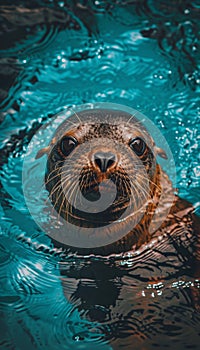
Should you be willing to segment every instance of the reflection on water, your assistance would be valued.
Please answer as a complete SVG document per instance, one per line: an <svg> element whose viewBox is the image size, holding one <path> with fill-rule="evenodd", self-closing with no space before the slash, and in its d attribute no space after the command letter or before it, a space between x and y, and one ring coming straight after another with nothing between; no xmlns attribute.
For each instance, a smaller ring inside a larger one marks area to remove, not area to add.
<svg viewBox="0 0 200 350"><path fill-rule="evenodd" d="M200 317L192 304L191 292L199 287L199 282L192 276L191 269L194 239L189 231L177 236L176 241L166 238L136 255L117 259L113 257L102 259L97 258L83 259L66 256L53 246L49 238L36 226L26 207L22 191L21 175L24 156L29 142L40 126L48 122L54 114L67 106L90 102L111 102L125 104L143 112L159 127L170 145L176 161L177 167L179 193L198 207L199 179L199 153L197 145L198 131L198 97L199 85L197 44L199 27L197 2L177 1L88 1L35 1L29 7L25 1L15 1L17 16L5 6L13 5L11 1L2 1L2 12L4 37L0 59L2 122L1 178L2 190L0 211L2 219L0 251L0 281L1 285L0 304L0 349L11 349L118 349L142 349L166 348L177 349L198 348ZM25 16L19 5L23 8L28 8Z"/></svg>

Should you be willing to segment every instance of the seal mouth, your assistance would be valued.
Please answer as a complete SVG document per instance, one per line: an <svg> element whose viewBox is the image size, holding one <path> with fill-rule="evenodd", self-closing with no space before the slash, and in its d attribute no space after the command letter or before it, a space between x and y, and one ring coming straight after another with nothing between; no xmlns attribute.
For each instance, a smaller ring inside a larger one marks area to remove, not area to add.
<svg viewBox="0 0 200 350"><path fill-rule="evenodd" d="M52 203L58 214L68 222L79 227L94 228L106 226L115 223L120 223L123 215L123 222L127 216L128 219L131 213L138 213L141 208L147 204L146 192L141 192L137 187L136 174L130 174L120 167L114 169L106 172L97 171L93 168L88 166L84 166L81 171L78 178L73 178L62 187L62 175L64 172L63 167L59 168L56 178L56 186L51 186L51 180L50 178L47 187L49 186L49 196ZM55 174L51 179L55 182ZM133 182L135 179L135 184L133 187ZM126 215L123 214L127 211ZM55 187L57 191L54 190Z"/></svg>
<svg viewBox="0 0 200 350"><path fill-rule="evenodd" d="M129 178L125 176L124 183L122 183L122 178L121 180L113 173L114 174L109 174L109 176L101 176L95 177L95 181L93 177L89 177L87 183L86 181L84 182L80 176L79 184L81 191L82 194L87 200L96 202L95 201L99 200L102 194L107 193L111 195L117 194L116 195L116 200L120 198L121 200L122 198L126 201L130 200L131 191L130 186L128 179Z"/></svg>
<svg viewBox="0 0 200 350"><path fill-rule="evenodd" d="M84 187L81 189L81 192L84 198L89 201L94 202L99 200L101 196L100 189L99 190L99 185L95 183L91 184L90 186Z"/></svg>
<svg viewBox="0 0 200 350"><path fill-rule="evenodd" d="M66 218L69 221L78 226L89 227L102 227L110 224L118 220L127 208L130 202L130 191L127 191L128 187L128 184L126 184L127 188L124 188L124 186L119 186L119 180L118 185L114 176L103 176L103 181L99 182L99 180L93 181L93 177L87 177L88 181L83 183L80 181L81 194L93 207L93 213L85 211L85 207L82 211L77 208L80 207L80 203L77 198L73 205L69 204L65 206ZM102 200L103 207L98 203ZM76 197L76 193L74 196Z"/></svg>
<svg viewBox="0 0 200 350"><path fill-rule="evenodd" d="M124 170L119 167L111 171L107 172L96 171L96 169L90 168L85 166L80 173L79 180L79 184L82 194L87 197L90 193L94 193L94 199L99 199L97 193L102 192L107 192L111 194L114 192L120 196L126 198L130 198L131 192L131 184L129 179L129 175ZM95 198L95 192L97 196ZM92 199L92 194L91 197Z"/></svg>

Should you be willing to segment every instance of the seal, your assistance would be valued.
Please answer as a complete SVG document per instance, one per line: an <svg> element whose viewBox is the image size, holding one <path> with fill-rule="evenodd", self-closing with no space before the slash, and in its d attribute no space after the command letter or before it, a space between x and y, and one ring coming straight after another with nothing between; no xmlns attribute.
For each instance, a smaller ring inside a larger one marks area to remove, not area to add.
<svg viewBox="0 0 200 350"><path fill-rule="evenodd" d="M166 152L157 146L148 131L136 117L124 111L101 109L94 109L90 111L86 110L74 115L74 121L65 119L56 131L49 145L38 152L36 158L40 158L44 153L48 155L45 179L45 185L54 208L58 214L68 222L80 228L94 228L101 227L101 236L116 235L115 242L92 248L94 249L66 246L54 240L56 246L64 246L72 251L77 251L82 254L97 254L104 255L120 253L137 249L154 238L159 236L163 228L171 227L175 213L192 207L187 203L183 203L174 193L170 180L156 160L157 155L167 160ZM111 197L113 193L113 185L116 192L112 203L101 211L95 210L96 204L103 193ZM80 208L83 199L92 204L93 212ZM118 232L123 232L122 238L118 239ZM78 180L75 181L75 174L78 174ZM159 206L159 214L155 215Z"/></svg>
<svg viewBox="0 0 200 350"><path fill-rule="evenodd" d="M193 208L191 204L175 195L171 182L157 161L157 157L167 158L165 151L157 146L148 131L136 117L122 111L97 109L82 111L69 120L65 119L56 131L49 145L38 152L37 159L47 153L48 157L46 167L45 184L50 200L56 212L65 220L80 228L80 234L83 234L81 228L99 228L102 236L111 235L117 239L109 244L91 248L83 248L63 245L59 240L53 240L54 246L63 248L67 256L59 264L62 286L65 297L91 321L100 322L105 328L106 338L115 350L123 346L127 349L132 349L133 342L140 349L143 345L143 339L151 337L152 328L147 327L140 338L141 331L136 324L154 324L158 305L164 315L169 305L171 287L166 289L167 297L161 299L160 305L156 300L156 310L152 312L152 294L144 298L141 293L153 292L144 286L156 283L167 284L169 280L183 274L186 269L191 269L191 275L199 280L200 241L198 217L193 214ZM100 211L96 210L100 195L107 193L112 197L113 185L116 191L113 201ZM187 297L198 311L200 297L199 290L194 285ZM90 211L88 212L82 208L78 199L77 188L80 188L81 198L91 203ZM77 260L67 252L78 252ZM124 234L120 239L118 234L120 231Z"/></svg>

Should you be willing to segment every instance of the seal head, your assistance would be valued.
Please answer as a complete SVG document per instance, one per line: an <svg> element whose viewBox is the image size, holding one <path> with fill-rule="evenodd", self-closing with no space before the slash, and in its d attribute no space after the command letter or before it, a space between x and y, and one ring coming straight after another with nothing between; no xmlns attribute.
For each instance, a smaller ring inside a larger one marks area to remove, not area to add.
<svg viewBox="0 0 200 350"><path fill-rule="evenodd" d="M161 181L161 169L156 160L157 155L166 158L165 152L156 146L152 138L140 121L128 113L121 111L96 109L84 111L74 115L72 119L64 121L57 130L49 146L39 151L37 159L46 153L48 156L45 179L45 184L51 201L57 213L68 222L80 228L101 228L101 235L116 234L116 242L92 249L93 252L104 253L120 252L137 247L151 239L148 229L154 211L158 204L162 188ZM83 248L83 253L89 252L89 248ZM118 233L122 232L122 238L118 239Z"/></svg>

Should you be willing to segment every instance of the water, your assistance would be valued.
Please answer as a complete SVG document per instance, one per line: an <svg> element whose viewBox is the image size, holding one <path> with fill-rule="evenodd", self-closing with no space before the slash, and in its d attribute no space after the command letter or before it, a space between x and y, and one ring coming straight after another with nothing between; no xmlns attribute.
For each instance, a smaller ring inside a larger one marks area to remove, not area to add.
<svg viewBox="0 0 200 350"><path fill-rule="evenodd" d="M99 102L119 103L135 108L149 117L159 128L171 147L176 162L178 194L191 202L199 213L199 151L198 147L199 129L199 105L198 98L200 78L198 74L199 54L197 49L199 25L198 18L198 6L196 1L157 1L97 1L81 2L45 0L27 5L25 1L15 1L22 6L33 6L33 13L26 21L23 16L16 24L16 19L9 17L6 22L11 31L4 34L0 59L4 76L1 121L1 181L2 185L1 208L2 223L1 227L0 262L1 293L0 298L0 348L21 350L32 349L144 349L198 349L200 316L192 304L191 292L199 287L199 282L191 274L191 264L193 239L189 236L191 246L186 242L181 246L176 242L168 242L167 238L153 247L123 259L105 258L76 259L72 256L63 256L33 221L26 206L22 190L22 166L28 144L39 127L51 120L52 116L64 108L84 103ZM43 7L47 8L48 25L44 22ZM36 11L40 7L40 16Z"/></svg>

